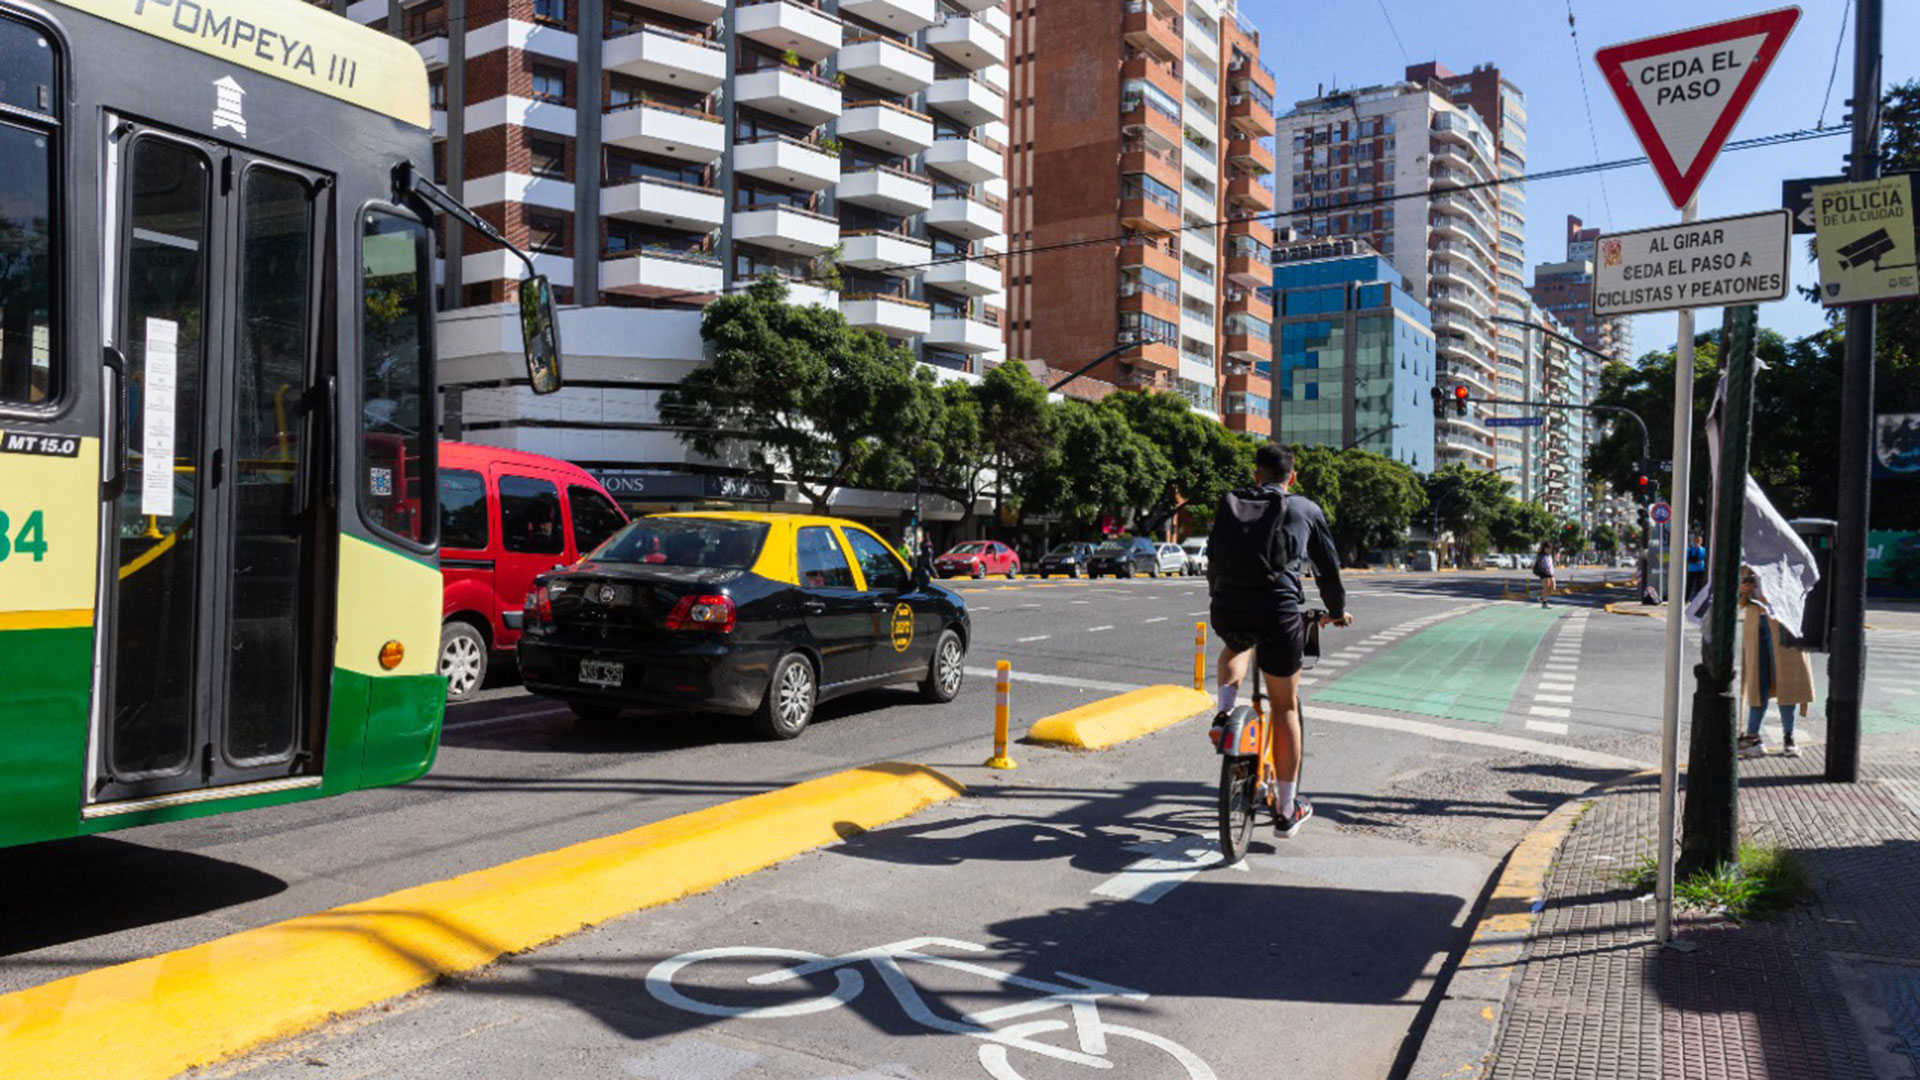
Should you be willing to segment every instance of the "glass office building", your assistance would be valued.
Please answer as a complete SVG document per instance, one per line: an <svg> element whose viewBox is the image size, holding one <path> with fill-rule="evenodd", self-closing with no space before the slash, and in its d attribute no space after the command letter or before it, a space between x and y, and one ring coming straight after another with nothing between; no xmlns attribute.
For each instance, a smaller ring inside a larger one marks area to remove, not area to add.
<svg viewBox="0 0 1920 1080"><path fill-rule="evenodd" d="M1337 240L1277 249L1272 284L1280 366L1275 423L1279 441L1336 447L1356 446L1388 456L1425 473L1434 467L1435 433L1431 393L1435 385L1435 341L1429 312L1389 261L1358 241Z"/></svg>

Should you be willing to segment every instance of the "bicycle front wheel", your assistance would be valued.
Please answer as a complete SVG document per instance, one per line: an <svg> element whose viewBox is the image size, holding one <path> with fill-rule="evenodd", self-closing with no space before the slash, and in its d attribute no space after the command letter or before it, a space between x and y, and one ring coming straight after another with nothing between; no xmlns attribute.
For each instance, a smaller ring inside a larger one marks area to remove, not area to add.
<svg viewBox="0 0 1920 1080"><path fill-rule="evenodd" d="M1255 797L1258 757L1222 757L1219 791L1219 837L1220 849L1227 864L1238 863L1245 855L1251 839L1255 816Z"/></svg>

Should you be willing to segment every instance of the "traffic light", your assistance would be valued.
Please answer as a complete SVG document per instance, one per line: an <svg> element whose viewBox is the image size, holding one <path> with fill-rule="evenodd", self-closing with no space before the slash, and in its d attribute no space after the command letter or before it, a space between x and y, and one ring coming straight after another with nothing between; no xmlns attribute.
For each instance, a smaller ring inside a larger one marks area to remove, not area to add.
<svg viewBox="0 0 1920 1080"><path fill-rule="evenodd" d="M1650 479L1645 473L1637 475L1635 481L1637 498L1642 505L1650 505L1654 500L1654 489Z"/></svg>
<svg viewBox="0 0 1920 1080"><path fill-rule="evenodd" d="M1453 392L1456 416L1461 417L1467 416L1467 405L1469 398L1469 389L1464 385L1456 385Z"/></svg>
<svg viewBox="0 0 1920 1080"><path fill-rule="evenodd" d="M1445 398L1442 391L1437 387L1432 387L1430 393L1434 419L1443 419L1446 414Z"/></svg>

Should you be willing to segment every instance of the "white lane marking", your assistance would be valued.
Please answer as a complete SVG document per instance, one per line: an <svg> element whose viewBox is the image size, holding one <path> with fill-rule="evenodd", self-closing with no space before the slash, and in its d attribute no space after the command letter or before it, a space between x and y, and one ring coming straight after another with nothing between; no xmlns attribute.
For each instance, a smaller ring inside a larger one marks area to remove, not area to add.
<svg viewBox="0 0 1920 1080"><path fill-rule="evenodd" d="M1044 634L1018 638L1016 642L1021 644L1047 640L1052 636Z"/></svg>
<svg viewBox="0 0 1920 1080"><path fill-rule="evenodd" d="M1156 617L1143 620L1143 624L1152 624L1167 621L1168 617L1161 616L1163 617Z"/></svg>
<svg viewBox="0 0 1920 1080"><path fill-rule="evenodd" d="M1079 605L1091 604L1091 601L1083 599L1077 599L1069 601L1070 604Z"/></svg>
<svg viewBox="0 0 1920 1080"><path fill-rule="evenodd" d="M969 610L975 613L989 612L995 609L991 607L985 606L975 606L969 605Z"/></svg>
<svg viewBox="0 0 1920 1080"><path fill-rule="evenodd" d="M1142 689L1139 685L1033 673L1016 669L1010 673L1013 681L1045 685L1053 685L1084 689L1118 692L1124 692ZM991 679L997 675L994 669L966 667L965 674L971 677Z"/></svg>
<svg viewBox="0 0 1920 1080"><path fill-rule="evenodd" d="M1346 665L1347 661L1328 658L1322 658L1318 663L1317 667L1326 668L1338 668Z"/></svg>
<svg viewBox="0 0 1920 1080"><path fill-rule="evenodd" d="M1571 682L1556 682L1544 680L1537 684L1537 690L1559 693L1569 693L1575 689L1575 684Z"/></svg>
<svg viewBox="0 0 1920 1080"><path fill-rule="evenodd" d="M1162 898L1206 868L1223 860L1217 846L1206 844L1200 837L1177 837L1156 842L1127 845L1127 850L1143 853L1149 856L1092 889L1092 894L1149 905ZM1243 860L1230 869L1250 873L1250 866Z"/></svg>
<svg viewBox="0 0 1920 1080"><path fill-rule="evenodd" d="M1538 717L1569 718L1572 710L1565 708L1546 706L1530 706L1529 715Z"/></svg>
<svg viewBox="0 0 1920 1080"><path fill-rule="evenodd" d="M1569 729L1567 723L1530 719L1525 723L1526 730L1555 735L1566 735Z"/></svg>
<svg viewBox="0 0 1920 1080"><path fill-rule="evenodd" d="M1188 613L1188 617L1196 617L1209 616L1211 613L1207 610L1201 610Z"/></svg>
<svg viewBox="0 0 1920 1080"><path fill-rule="evenodd" d="M481 719L442 724L443 730L483 727L542 717L564 715L568 714L569 710L563 706L558 708L552 707Z"/></svg>
<svg viewBox="0 0 1920 1080"><path fill-rule="evenodd" d="M1102 626L1092 627L1086 632L1091 633L1095 633L1109 631L1114 629L1114 626L1110 625L1104 625Z"/></svg>
<svg viewBox="0 0 1920 1080"><path fill-rule="evenodd" d="M1533 698L1537 702L1546 703L1571 704L1574 700L1571 694L1553 693L1536 693Z"/></svg>
<svg viewBox="0 0 1920 1080"><path fill-rule="evenodd" d="M1551 671L1558 671L1577 672L1578 668L1577 664L1553 661L1548 661L1542 665L1544 670Z"/></svg>
<svg viewBox="0 0 1920 1080"><path fill-rule="evenodd" d="M1625 770L1639 770L1649 767L1652 762L1577 747L1545 742L1483 730L1470 730L1398 717L1376 716L1310 704L1308 723L1332 722L1392 731L1440 740L1534 754L1598 768Z"/></svg>

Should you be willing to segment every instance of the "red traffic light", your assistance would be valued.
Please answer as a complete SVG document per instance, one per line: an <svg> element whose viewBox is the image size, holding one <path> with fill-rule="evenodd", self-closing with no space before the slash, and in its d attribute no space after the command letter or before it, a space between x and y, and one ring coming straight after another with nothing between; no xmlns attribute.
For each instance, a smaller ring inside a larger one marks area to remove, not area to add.
<svg viewBox="0 0 1920 1080"><path fill-rule="evenodd" d="M1639 489L1644 490L1648 488L1650 481L1647 476L1642 475L1637 477L1636 482Z"/></svg>
<svg viewBox="0 0 1920 1080"><path fill-rule="evenodd" d="M1464 385L1457 385L1454 389L1454 396L1456 400L1463 403L1467 401L1469 396L1469 389Z"/></svg>

